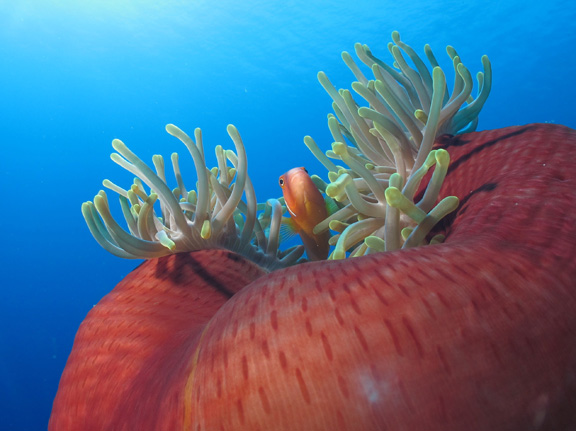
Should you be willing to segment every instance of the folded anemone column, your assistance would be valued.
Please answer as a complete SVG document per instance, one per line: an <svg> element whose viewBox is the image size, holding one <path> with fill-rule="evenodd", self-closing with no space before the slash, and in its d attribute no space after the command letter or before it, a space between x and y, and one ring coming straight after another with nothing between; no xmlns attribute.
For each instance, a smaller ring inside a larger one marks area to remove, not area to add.
<svg viewBox="0 0 576 431"><path fill-rule="evenodd" d="M93 236L103 248L120 257L147 259L123 280L118 286L92 309L81 325L61 380L50 423L50 429L60 430L123 429L187 429L183 425L191 420L190 411L184 400L191 389L189 380L195 369L201 339L208 323L221 306L243 287L272 270L296 263L303 253L302 246L279 252L279 231L283 208L279 201L272 199L265 204L258 204L247 170L247 160L242 140L234 126L227 127L237 152L217 146L215 150L218 166L212 169L206 168L201 130L195 129L195 141L174 125L167 125L166 130L185 144L194 162L198 179L195 189L188 187L180 171L178 154L172 154L171 161L177 188L168 188L164 159L158 155L153 157L153 170L120 141L114 139L112 160L136 176L132 185L125 189L105 179L103 185L118 194L127 231L113 218L106 192L100 191L92 201L82 204L82 212Z"/></svg>
<svg viewBox="0 0 576 431"><path fill-rule="evenodd" d="M111 218L103 191L83 211L93 235L104 247L123 257L149 257L93 309L80 327L55 400L50 430L132 429L145 430L297 430L570 430L576 428L576 201L576 131L557 125L531 125L471 133L490 84L489 64L485 59L476 100L469 96L470 79L453 50L448 49L458 74L452 95L448 97L430 49L425 52L434 69L428 81L423 63L395 32L391 49L397 68L388 67L365 47L356 48L377 79L363 81L359 68L343 56L364 87L368 107L357 107L346 91L333 91L321 75L321 82L333 97L336 115L328 119L336 144L324 155L309 137L306 141L329 170L329 184L316 179L318 186L335 200L340 209L316 228L336 230L332 260L295 265L303 250L277 251L282 202L256 205L237 133L230 129L238 154L217 149L219 168L206 170L199 131L195 143L171 125L168 130L188 145L198 172L198 191L188 190L172 157L178 188L167 189L162 159L155 158L155 173L116 141L116 160L139 177L128 191L105 181L105 185L119 193L128 233ZM399 50L407 53L416 70L404 63Z"/></svg>

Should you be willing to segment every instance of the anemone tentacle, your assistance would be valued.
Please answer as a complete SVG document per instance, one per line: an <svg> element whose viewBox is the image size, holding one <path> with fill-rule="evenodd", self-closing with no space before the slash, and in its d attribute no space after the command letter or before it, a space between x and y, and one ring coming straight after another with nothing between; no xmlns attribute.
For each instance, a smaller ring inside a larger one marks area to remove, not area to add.
<svg viewBox="0 0 576 431"><path fill-rule="evenodd" d="M389 50L395 60L392 67L373 55L367 45L355 44L356 56L372 71L373 79L367 78L348 52L344 52L341 57L357 79L352 85L352 90L368 103L367 107L358 105L348 89L337 90L323 71L318 73L318 80L333 100L334 115L328 115L328 125L334 141L331 149L324 154L310 136L304 137L304 142L314 155L327 169L330 182L326 187L326 193L348 209L319 224L314 231L320 232L327 229L331 220L338 220L348 225L338 237L332 259L345 257L362 255L384 250L388 251L425 244L427 234L436 222L459 205L454 196L434 207L449 163L449 154L445 151L437 152L431 148L439 135L475 131L478 115L490 92L492 76L490 62L486 56L482 57L483 72L477 73L478 95L472 98L473 78L453 47L447 46L447 52L454 66L455 77L451 96L448 91L445 75L428 45L423 49L432 68L431 72L415 51L401 40L398 32L393 32ZM433 166L433 173L420 201L415 201L422 179ZM416 208L423 214L416 219L406 212L409 207L413 214ZM367 218L378 218L380 222L371 223L361 222ZM336 165L331 159L342 161L348 168ZM397 175L396 181L401 185L391 185L392 175ZM408 229L413 234L403 237L402 229ZM388 195L396 197L391 202ZM374 226L371 232L366 226Z"/></svg>
<svg viewBox="0 0 576 431"><path fill-rule="evenodd" d="M265 207L260 206L260 213L253 186L248 175L246 151L237 129L230 124L227 129L236 149L236 153L216 146L217 167L210 169L206 167L201 131L195 130L195 143L185 132L170 123L166 128L167 132L179 139L187 148L194 162L197 175L197 190L187 190L180 171L177 152L172 154L171 159L177 187L171 191L167 184L163 157L159 155L152 156L156 173L149 167L120 140L115 139L112 144L117 153L110 155L113 161L136 176L134 183L129 189L125 189L108 180L103 181L104 187L118 194L128 231L124 230L111 214L107 194L102 190L96 195L93 202L85 202L82 206L82 213L93 236L102 247L116 256L133 259L147 259L160 257L175 253L204 249L223 248L237 252L265 268L274 269L294 264L304 252L300 246L281 252L278 247L281 204L275 200L269 200ZM155 206L160 209L160 215L155 211ZM270 211L262 210L270 206Z"/></svg>

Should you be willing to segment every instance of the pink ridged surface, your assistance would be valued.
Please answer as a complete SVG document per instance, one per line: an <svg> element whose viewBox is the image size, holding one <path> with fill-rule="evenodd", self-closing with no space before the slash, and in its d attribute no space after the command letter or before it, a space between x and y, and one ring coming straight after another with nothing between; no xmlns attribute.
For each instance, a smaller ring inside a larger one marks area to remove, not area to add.
<svg viewBox="0 0 576 431"><path fill-rule="evenodd" d="M129 350L131 339L125 329L120 336L104 318L112 309L121 318L123 310L112 296L149 283L138 268L99 304L101 316L91 312L80 330L60 386L51 421L51 430L98 429L89 427L105 411L119 422L108 422L108 429L278 430L511 430L572 430L576 428L576 168L576 132L558 125L530 125L442 138L438 144L451 152L451 166L441 195L456 195L462 200L459 209L438 228L448 234L445 244L353 259L305 264L256 278L232 298L210 308L214 316L191 325L193 334L183 334L167 353L162 339L151 338L140 350ZM106 369L124 369L123 357L101 355L105 346L117 344L141 362L157 354L152 376L147 372L128 374L112 385L107 374L94 381L96 362ZM202 308L194 305L196 311L170 310L174 304L152 307L178 285L147 292L140 319L147 323L147 313L160 323L164 315L193 317ZM62 419L72 410L78 423ZM89 409L80 409L88 398L94 400ZM118 387L119 391L102 390L99 385ZM146 412L139 406L140 398L146 400ZM238 263L221 267L224 273ZM122 397L128 388L136 392Z"/></svg>
<svg viewBox="0 0 576 431"><path fill-rule="evenodd" d="M175 255L147 261L134 270L91 310L78 330L72 351L61 379L49 426L50 430L90 431L181 430L184 411L182 395L199 337L207 322L214 314L234 293L265 272L232 252L220 250L208 250L203 252Z"/></svg>

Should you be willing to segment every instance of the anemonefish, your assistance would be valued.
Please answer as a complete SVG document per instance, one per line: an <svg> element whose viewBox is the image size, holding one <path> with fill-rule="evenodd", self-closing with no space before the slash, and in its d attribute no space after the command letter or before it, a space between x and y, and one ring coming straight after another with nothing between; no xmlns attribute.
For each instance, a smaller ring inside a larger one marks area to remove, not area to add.
<svg viewBox="0 0 576 431"><path fill-rule="evenodd" d="M328 217L328 211L323 197L309 175L304 167L298 167L290 170L279 178L279 184L283 191L284 200L291 218L287 219L286 223L290 229L299 234L304 245L307 255L310 260L323 260L328 257L329 249L329 242L330 234L328 230L318 234L314 234L313 230L316 225Z"/></svg>

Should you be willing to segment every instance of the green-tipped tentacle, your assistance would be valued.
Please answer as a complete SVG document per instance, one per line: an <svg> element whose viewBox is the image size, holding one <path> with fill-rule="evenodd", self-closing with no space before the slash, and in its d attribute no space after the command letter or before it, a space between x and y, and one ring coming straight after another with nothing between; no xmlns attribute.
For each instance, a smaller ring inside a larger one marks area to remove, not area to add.
<svg viewBox="0 0 576 431"><path fill-rule="evenodd" d="M359 67L350 54L343 53L342 58L357 80L351 87L368 105L363 107L353 99L349 90L337 90L323 71L318 74L318 79L333 101L334 115L328 115L328 125L335 142L324 155L310 136L305 138L305 143L328 170L329 183L325 187L326 194L336 200L342 208L317 226L315 232L331 227L339 232L330 242L337 245L331 258L339 258L409 247L424 244L430 231L439 220L458 206L458 198L446 197L437 204L449 162L449 154L444 150L433 150L434 141L441 134L473 131L478 123L478 115L490 92L492 77L491 67L487 57L482 57L483 72L477 73L478 94L475 99L471 95L474 84L471 75L454 48L446 47L455 74L451 95L444 74L430 46L424 46L425 58L431 67L408 45L401 40L398 32L393 32L388 48L394 60L392 67L374 56L367 45L355 44L355 53L373 75L373 79ZM433 168L432 175L422 194L417 194L428 171ZM366 227L372 217L379 228L371 232ZM444 239L436 234L430 241L436 243Z"/></svg>
<svg viewBox="0 0 576 431"><path fill-rule="evenodd" d="M117 153L112 154L112 160L136 176L134 183L127 191L108 180L104 180L103 186L120 195L120 204L127 227L125 231L111 214L106 194L102 190L93 201L82 204L82 213L93 236L102 247L119 257L136 259L161 257L168 254L208 248L226 248L237 252L266 268L273 269L296 263L303 253L301 246L283 252L279 250L279 234L282 210L281 204L276 201L268 216L258 215L258 206L252 184L248 175L246 153L240 135L234 126L228 126L228 132L236 148L236 152L216 147L217 167L209 170L206 166L201 130L195 129L195 142L179 128L170 124L165 129L186 145L196 167L198 191L186 189L180 170L178 155L173 152L171 159L175 180L177 187L172 190L168 187L164 159L158 155L153 156L154 170L149 167L119 140L113 140L113 146ZM261 222L268 228L263 229Z"/></svg>

